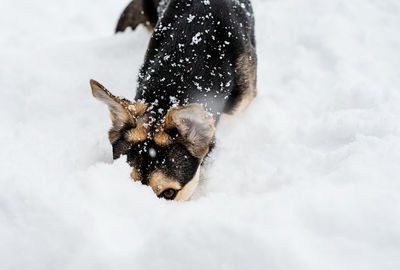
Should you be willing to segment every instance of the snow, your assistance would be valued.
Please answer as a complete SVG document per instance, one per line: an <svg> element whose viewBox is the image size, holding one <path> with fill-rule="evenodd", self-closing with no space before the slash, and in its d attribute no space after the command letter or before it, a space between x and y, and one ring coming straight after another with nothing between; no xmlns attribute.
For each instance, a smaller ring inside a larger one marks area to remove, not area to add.
<svg viewBox="0 0 400 270"><path fill-rule="evenodd" d="M202 39L200 36L203 34L199 32L197 33L196 34L196 35L192 37L192 41L191 45L194 45L199 43Z"/></svg>
<svg viewBox="0 0 400 270"><path fill-rule="evenodd" d="M244 113L236 117L223 119L217 129L217 148L208 162L207 179L200 187L193 200L181 203L157 199L150 188L129 180L130 169L123 159L113 162L106 131L111 126L106 108L91 96L89 78L96 79L117 95L133 98L138 68L143 60L150 34L141 26L134 32L112 35L116 20L128 1L73 0L61 2L47 0L29 1L2 0L0 4L0 84L1 90L0 177L0 261L3 269L335 269L400 269L400 169L400 70L399 2L395 0L330 0L254 0L257 28L259 95Z"/></svg>
<svg viewBox="0 0 400 270"><path fill-rule="evenodd" d="M191 14L190 13L187 19L187 22L190 23L191 23L196 16Z"/></svg>

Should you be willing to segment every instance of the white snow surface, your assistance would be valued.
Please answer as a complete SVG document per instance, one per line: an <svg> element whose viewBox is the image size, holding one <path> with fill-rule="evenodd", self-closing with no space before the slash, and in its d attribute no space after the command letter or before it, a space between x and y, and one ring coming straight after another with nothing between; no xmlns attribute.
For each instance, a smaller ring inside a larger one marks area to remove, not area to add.
<svg viewBox="0 0 400 270"><path fill-rule="evenodd" d="M107 131L111 124L106 107L91 96L88 79L96 79L117 95L133 98L137 73L142 62L150 34L143 28L116 35L112 33L120 13L129 0L82 0L56 1L2 0L0 4L0 125L0 269L310 269L400 269L400 34L400 1L393 0L253 0L256 17L258 56L258 96L243 114L222 121L217 129L217 147L209 161L206 180L190 202L174 202L158 199L149 188L129 179L130 168L123 159L113 162Z"/></svg>

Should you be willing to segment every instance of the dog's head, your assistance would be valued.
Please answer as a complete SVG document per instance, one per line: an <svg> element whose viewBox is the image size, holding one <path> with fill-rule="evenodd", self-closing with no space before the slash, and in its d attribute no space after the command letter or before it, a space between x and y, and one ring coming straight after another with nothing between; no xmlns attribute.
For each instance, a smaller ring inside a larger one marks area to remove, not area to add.
<svg viewBox="0 0 400 270"><path fill-rule="evenodd" d="M116 159L122 155L127 155L127 161L132 168L131 178L151 187L158 197L162 197L171 200L186 200L190 198L198 183L200 175L200 165L210 149L215 130L213 117L207 117L202 106L198 104L190 104L186 106L172 108L161 118L154 115L145 103L137 102L131 102L125 99L117 98L97 82L91 79L90 83L92 90L93 96L106 104L110 112L112 127L109 132L109 139L113 148L113 158Z"/></svg>

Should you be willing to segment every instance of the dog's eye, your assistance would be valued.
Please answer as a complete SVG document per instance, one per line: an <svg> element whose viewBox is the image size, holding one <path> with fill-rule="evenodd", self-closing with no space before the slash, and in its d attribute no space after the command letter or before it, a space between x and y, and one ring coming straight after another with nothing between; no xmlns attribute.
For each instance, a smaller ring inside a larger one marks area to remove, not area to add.
<svg viewBox="0 0 400 270"><path fill-rule="evenodd" d="M172 189L168 189L164 191L161 195L161 197L162 197L168 200L173 200L175 198L177 191L177 190Z"/></svg>

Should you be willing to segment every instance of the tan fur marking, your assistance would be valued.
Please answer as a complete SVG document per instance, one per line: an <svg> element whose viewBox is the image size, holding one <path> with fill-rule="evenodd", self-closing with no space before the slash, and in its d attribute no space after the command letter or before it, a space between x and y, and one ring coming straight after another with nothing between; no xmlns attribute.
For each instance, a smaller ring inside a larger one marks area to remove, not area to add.
<svg viewBox="0 0 400 270"><path fill-rule="evenodd" d="M244 110L257 95L256 82L256 67L257 61L256 56L252 47L251 47L249 53L244 53L241 55L239 57L236 64L237 73L239 76L238 84L240 85L241 89L241 100L237 103L233 109L229 114L235 114L240 112Z"/></svg>
<svg viewBox="0 0 400 270"><path fill-rule="evenodd" d="M147 104L145 104L140 102L136 102L131 104L127 107L130 112L130 114L134 117L136 124L136 128L130 129L132 130L127 131L126 136L125 138L129 141L136 143L144 141L147 139L148 135L149 126L148 125L148 117L142 114L146 113L145 112L147 108Z"/></svg>
<svg viewBox="0 0 400 270"><path fill-rule="evenodd" d="M156 170L151 174L149 182L149 185L157 195L158 196L164 191L170 188L177 190L181 189L181 186L178 181L172 178L170 178L166 176L162 173L160 171Z"/></svg>
<svg viewBox="0 0 400 270"><path fill-rule="evenodd" d="M133 169L130 175L133 181L141 181L141 178L139 172L138 172L134 169Z"/></svg>
<svg viewBox="0 0 400 270"><path fill-rule="evenodd" d="M159 131L154 134L154 142L158 145L164 147L172 143L172 139L168 134L163 131Z"/></svg>
<svg viewBox="0 0 400 270"><path fill-rule="evenodd" d="M148 117L146 116L142 116L136 119L136 128L134 128L128 131L127 132L125 136L126 140L128 141L135 142L133 143L141 142L147 139L149 130Z"/></svg>
<svg viewBox="0 0 400 270"><path fill-rule="evenodd" d="M144 114L147 108L147 104L139 102L136 102L129 105L128 108L131 114L136 116Z"/></svg>
<svg viewBox="0 0 400 270"><path fill-rule="evenodd" d="M247 93L245 94L235 107L232 113L232 114L236 114L241 112L245 110L251 102L257 95L257 91L253 91L249 93Z"/></svg>
<svg viewBox="0 0 400 270"><path fill-rule="evenodd" d="M135 143L145 141L147 137L147 132L145 128L141 127L142 128L138 127L127 131L126 136L127 141L133 142Z"/></svg>

